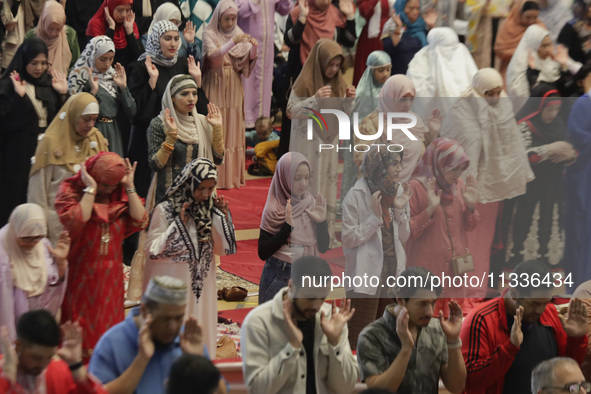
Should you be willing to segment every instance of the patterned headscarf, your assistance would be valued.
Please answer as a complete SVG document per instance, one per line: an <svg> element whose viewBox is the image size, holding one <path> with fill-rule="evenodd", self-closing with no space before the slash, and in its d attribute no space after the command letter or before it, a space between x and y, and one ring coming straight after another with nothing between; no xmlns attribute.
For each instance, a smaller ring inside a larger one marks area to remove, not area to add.
<svg viewBox="0 0 591 394"><path fill-rule="evenodd" d="M445 181L444 174L449 171L465 163L469 164L470 160L462 145L458 142L449 138L441 137L433 141L427 148L413 174L413 178L418 179L426 188L427 180L435 177L437 181L435 191L442 190L442 195L441 197L444 202L451 203L455 199L456 183L450 185Z"/></svg>
<svg viewBox="0 0 591 394"><path fill-rule="evenodd" d="M88 73L89 68L93 68L93 77L98 77L98 84L108 92L112 97L117 98L117 87L113 80L116 73L112 66L104 73L99 73L95 65L95 60L106 53L111 51L115 54L115 46L112 40L106 36L98 36L93 38L86 46L83 52L76 62L68 77L68 87L71 95L81 92L86 84L90 77Z"/></svg>
<svg viewBox="0 0 591 394"><path fill-rule="evenodd" d="M402 162L403 154L402 152L390 152L385 149L381 149L377 146L373 146L365 155L361 168L361 172L367 183L372 194L380 190L385 196L396 196L398 188L397 183L392 181L387 174L388 168L394 161L399 160Z"/></svg>
<svg viewBox="0 0 591 394"><path fill-rule="evenodd" d="M163 54L160 43L160 37L167 32L172 31L178 32L178 27L173 22L166 20L158 21L149 32L145 51L138 59L138 61L142 61L148 56L150 56L153 63L161 66L170 67L176 64L178 57L178 52L176 50L173 58L169 59Z"/></svg>

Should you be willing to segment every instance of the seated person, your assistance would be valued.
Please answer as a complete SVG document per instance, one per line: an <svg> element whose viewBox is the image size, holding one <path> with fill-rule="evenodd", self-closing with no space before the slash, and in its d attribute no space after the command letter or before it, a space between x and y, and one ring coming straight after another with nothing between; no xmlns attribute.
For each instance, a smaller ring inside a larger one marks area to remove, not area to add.
<svg viewBox="0 0 591 394"><path fill-rule="evenodd" d="M591 392L591 383L585 381L585 378L577 362L570 358L564 357L557 357L542 362L536 366L532 373L531 380L531 394L577 393L587 393Z"/></svg>
<svg viewBox="0 0 591 394"><path fill-rule="evenodd" d="M581 300L575 298L571 300L566 317L559 315L556 308L552 303L553 282L542 279L551 272L547 264L533 260L518 264L513 272L519 280L511 281L515 286L505 290L500 297L489 301L474 309L465 319L461 329L462 351L467 366L466 393L508 394L515 393L523 394L530 391L530 379L533 368L542 361L558 357L571 357L579 363L583 360L587 347L587 312ZM536 276L539 281L532 281Z"/></svg>
<svg viewBox="0 0 591 394"><path fill-rule="evenodd" d="M329 287L313 287L311 283L317 284L327 277L331 278L331 270L327 262L317 257L305 256L292 263L290 279L287 286L282 289L270 300L257 307L248 314L241 329L241 338L244 378L248 391L253 393L348 393L352 391L358 378L358 368L349 346L347 324L355 311L350 309L350 301L343 300L342 308L338 309L323 302L329 293Z"/></svg>
<svg viewBox="0 0 591 394"><path fill-rule="evenodd" d="M397 393L437 393L440 377L447 390L453 393L463 392L466 376L466 370L462 356L460 334L462 318L462 311L458 303L454 301L449 302L449 318L444 320L442 310L439 314L440 319L433 319L434 307L442 288L436 287L433 291L429 271L421 267L410 267L397 276L400 284L400 278L407 278L406 283L412 283L412 286L397 287L395 303L387 306L382 317L365 328L359 335L357 353L362 379L371 388L378 388L391 390ZM422 281L411 282L410 277L422 277Z"/></svg>
<svg viewBox="0 0 591 394"><path fill-rule="evenodd" d="M261 142L279 140L279 135L273 132L273 126L274 118L264 117L259 117L255 123L255 130L246 131L245 135L246 139L246 147L254 147ZM247 156L252 156L254 153L254 149L247 149Z"/></svg>
<svg viewBox="0 0 591 394"><path fill-rule="evenodd" d="M110 393L162 393L166 392L166 382L173 362L184 354L208 355L202 341L202 331L195 318L189 317L185 323L183 332L180 331L184 321L188 287L182 280L166 276L156 276L151 278L143 297L140 306L132 309L124 321L113 327L103 335L97 344L89 364L89 370L106 386ZM223 381L219 386L219 393L227 393Z"/></svg>
<svg viewBox="0 0 591 394"><path fill-rule="evenodd" d="M198 393L207 394L214 394L220 385L221 375L219 371L211 361L207 358L202 356L190 354L184 354L175 361L172 365L167 385L167 394L195 394L197 386L199 389Z"/></svg>
<svg viewBox="0 0 591 394"><path fill-rule="evenodd" d="M35 394L39 393L54 394L106 394L107 390L95 379L89 375L82 361L82 330L77 323L67 323L61 326L63 337L60 332L60 328L51 313L42 309L37 309L22 314L17 323L17 337L14 349L9 338L7 326L2 327L0 346L0 350L3 355L0 359L0 393L28 393ZM58 350L61 338L63 346ZM55 358L56 352L61 358Z"/></svg>

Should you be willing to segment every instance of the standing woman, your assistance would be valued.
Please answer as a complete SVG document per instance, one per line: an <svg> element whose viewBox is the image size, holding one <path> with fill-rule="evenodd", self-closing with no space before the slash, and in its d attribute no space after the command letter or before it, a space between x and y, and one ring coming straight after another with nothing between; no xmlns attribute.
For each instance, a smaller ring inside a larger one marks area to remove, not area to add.
<svg viewBox="0 0 591 394"><path fill-rule="evenodd" d="M218 167L218 180L217 187L224 189L238 188L245 185L244 175L245 169L245 129L244 94L241 76L248 77L253 69L256 61L258 44L256 40L243 32L237 25L237 19L238 9L233 0L222 0L218 4L208 25L203 35L204 71L204 88L209 99L219 105L222 113L224 129L224 139L226 146L224 163Z"/></svg>
<svg viewBox="0 0 591 394"><path fill-rule="evenodd" d="M145 252L148 257L144 282L144 290L151 277L164 274L179 278L192 285L193 292L187 292L187 310L186 315L196 317L203 329L203 343L210 349L216 349L217 323L217 301L216 268L214 255L236 254L236 244L233 225L227 202L221 197L217 197L214 191L216 187L217 175L216 167L209 159L199 158L186 165L164 197L156 206L152 214L148 234L148 239Z"/></svg>
<svg viewBox="0 0 591 394"><path fill-rule="evenodd" d="M48 59L52 69L67 74L69 70L74 64L80 55L80 50L75 30L66 24L66 15L63 5L54 0L48 0L45 5L37 27L31 30L25 35L25 39L31 37L37 37L43 40L46 44L48 48Z"/></svg>
<svg viewBox="0 0 591 394"><path fill-rule="evenodd" d="M55 316L58 312L66 290L67 257L70 246L70 238L66 231L62 233L58 243L54 249L46 237L47 231L47 220L42 208L34 204L22 204L14 209L10 217L10 221L0 231L0 327L6 326L11 340L16 339L16 322L23 313L36 309L45 309Z"/></svg>
<svg viewBox="0 0 591 394"><path fill-rule="evenodd" d="M28 188L28 202L37 204L44 209L48 222L48 237L55 246L63 228L54 205L56 193L61 182L77 173L86 159L108 149L107 142L101 133L94 127L99 111L98 101L89 93L79 93L69 98L49 126L39 142L34 157L30 160L32 164Z"/></svg>
<svg viewBox="0 0 591 394"><path fill-rule="evenodd" d="M148 223L148 216L141 200L135 191L133 180L134 169L128 159L124 161L120 156L112 152L102 152L87 160L76 175L65 180L60 186L56 199L55 206L64 227L70 234L72 242L68 257L69 265L69 277L66 296L62 305L62 322L78 321L83 329L83 359L88 360L99 338L111 327L124 319L124 292L122 248L123 239L133 233L144 229Z"/></svg>
<svg viewBox="0 0 591 394"><path fill-rule="evenodd" d="M94 37L105 35L112 39L115 45L116 51L115 63L121 63L125 68L138 58L143 51L137 26L134 21L135 15L131 9L134 0L105 0L89 22L86 30L86 34L89 40Z"/></svg>
<svg viewBox="0 0 591 394"><path fill-rule="evenodd" d="M115 55L115 47L113 41L108 36L98 36L91 39L69 75L68 84L70 93L89 92L95 96L99 104L100 110L98 119L97 128L107 140L109 151L114 152L124 157L127 147L123 146L122 127L120 120L121 115L130 119L136 115L136 104L127 87L127 79L125 68L119 63L112 67Z"/></svg>
<svg viewBox="0 0 591 394"><path fill-rule="evenodd" d="M162 106L162 98L166 91L166 87L173 76L180 74L190 74L194 79L198 88L198 99L195 104L198 113L206 115L208 100L201 88L201 71L192 55L188 59L177 56L180 43L180 38L177 26L173 22L167 20L156 22L149 34L146 50L131 67L131 73L129 81L129 88L139 110L133 121L129 147L129 155L131 159L138 162L138 166L135 179L139 195L146 196L151 177L148 161L148 143L146 133L151 121L160 114Z"/></svg>
<svg viewBox="0 0 591 394"><path fill-rule="evenodd" d="M48 71L48 50L46 44L39 38L31 38L24 41L17 51L12 61L0 79L0 124L2 125L0 133L0 184L5 185L0 191L0 225L4 225L13 209L18 205L27 202L27 190L28 176L37 145L39 135L43 133L56 114L67 91L67 83L64 76L54 71L51 75Z"/></svg>

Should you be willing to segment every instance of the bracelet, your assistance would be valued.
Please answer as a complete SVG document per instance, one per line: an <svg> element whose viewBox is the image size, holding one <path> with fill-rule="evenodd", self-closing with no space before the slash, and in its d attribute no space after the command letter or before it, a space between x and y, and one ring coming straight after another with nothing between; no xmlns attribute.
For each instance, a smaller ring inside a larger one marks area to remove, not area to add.
<svg viewBox="0 0 591 394"><path fill-rule="evenodd" d="M458 349L462 347L462 342L460 338L459 342L452 344L447 343L448 350Z"/></svg>
<svg viewBox="0 0 591 394"><path fill-rule="evenodd" d="M396 35L401 35L402 34L399 30L398 32L396 31L395 30L393 34Z"/></svg>
<svg viewBox="0 0 591 394"><path fill-rule="evenodd" d="M174 147L169 144L165 142L164 142L161 144L161 148L165 150L166 152L171 153L174 149Z"/></svg>
<svg viewBox="0 0 591 394"><path fill-rule="evenodd" d="M84 366L83 361L80 361L74 364L70 365L69 364L69 369L73 372L79 369Z"/></svg>
<svg viewBox="0 0 591 394"><path fill-rule="evenodd" d="M135 187L133 188L126 189L126 193L129 195L130 194L136 193L136 189Z"/></svg>

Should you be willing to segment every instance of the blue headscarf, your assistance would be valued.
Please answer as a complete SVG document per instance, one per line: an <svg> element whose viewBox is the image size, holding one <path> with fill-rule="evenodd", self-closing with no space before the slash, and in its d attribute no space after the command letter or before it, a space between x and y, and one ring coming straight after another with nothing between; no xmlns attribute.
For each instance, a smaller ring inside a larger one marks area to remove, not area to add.
<svg viewBox="0 0 591 394"><path fill-rule="evenodd" d="M377 51L373 51L368 57L366 63L367 67L358 84L356 91L356 103L354 111L359 113L359 121L368 115L375 110L376 110L379 102L379 95L383 85L376 82L373 76L373 73L375 69L392 63L390 56L384 51L379 50Z"/></svg>
<svg viewBox="0 0 591 394"><path fill-rule="evenodd" d="M425 21L420 14L415 22L411 23L408 17L404 11L406 3L409 1L407 0L396 0L394 5L394 9L399 16L406 28L405 33L411 36L413 36L419 39L423 47L428 44L426 35L427 27ZM419 1L420 6L420 0Z"/></svg>

